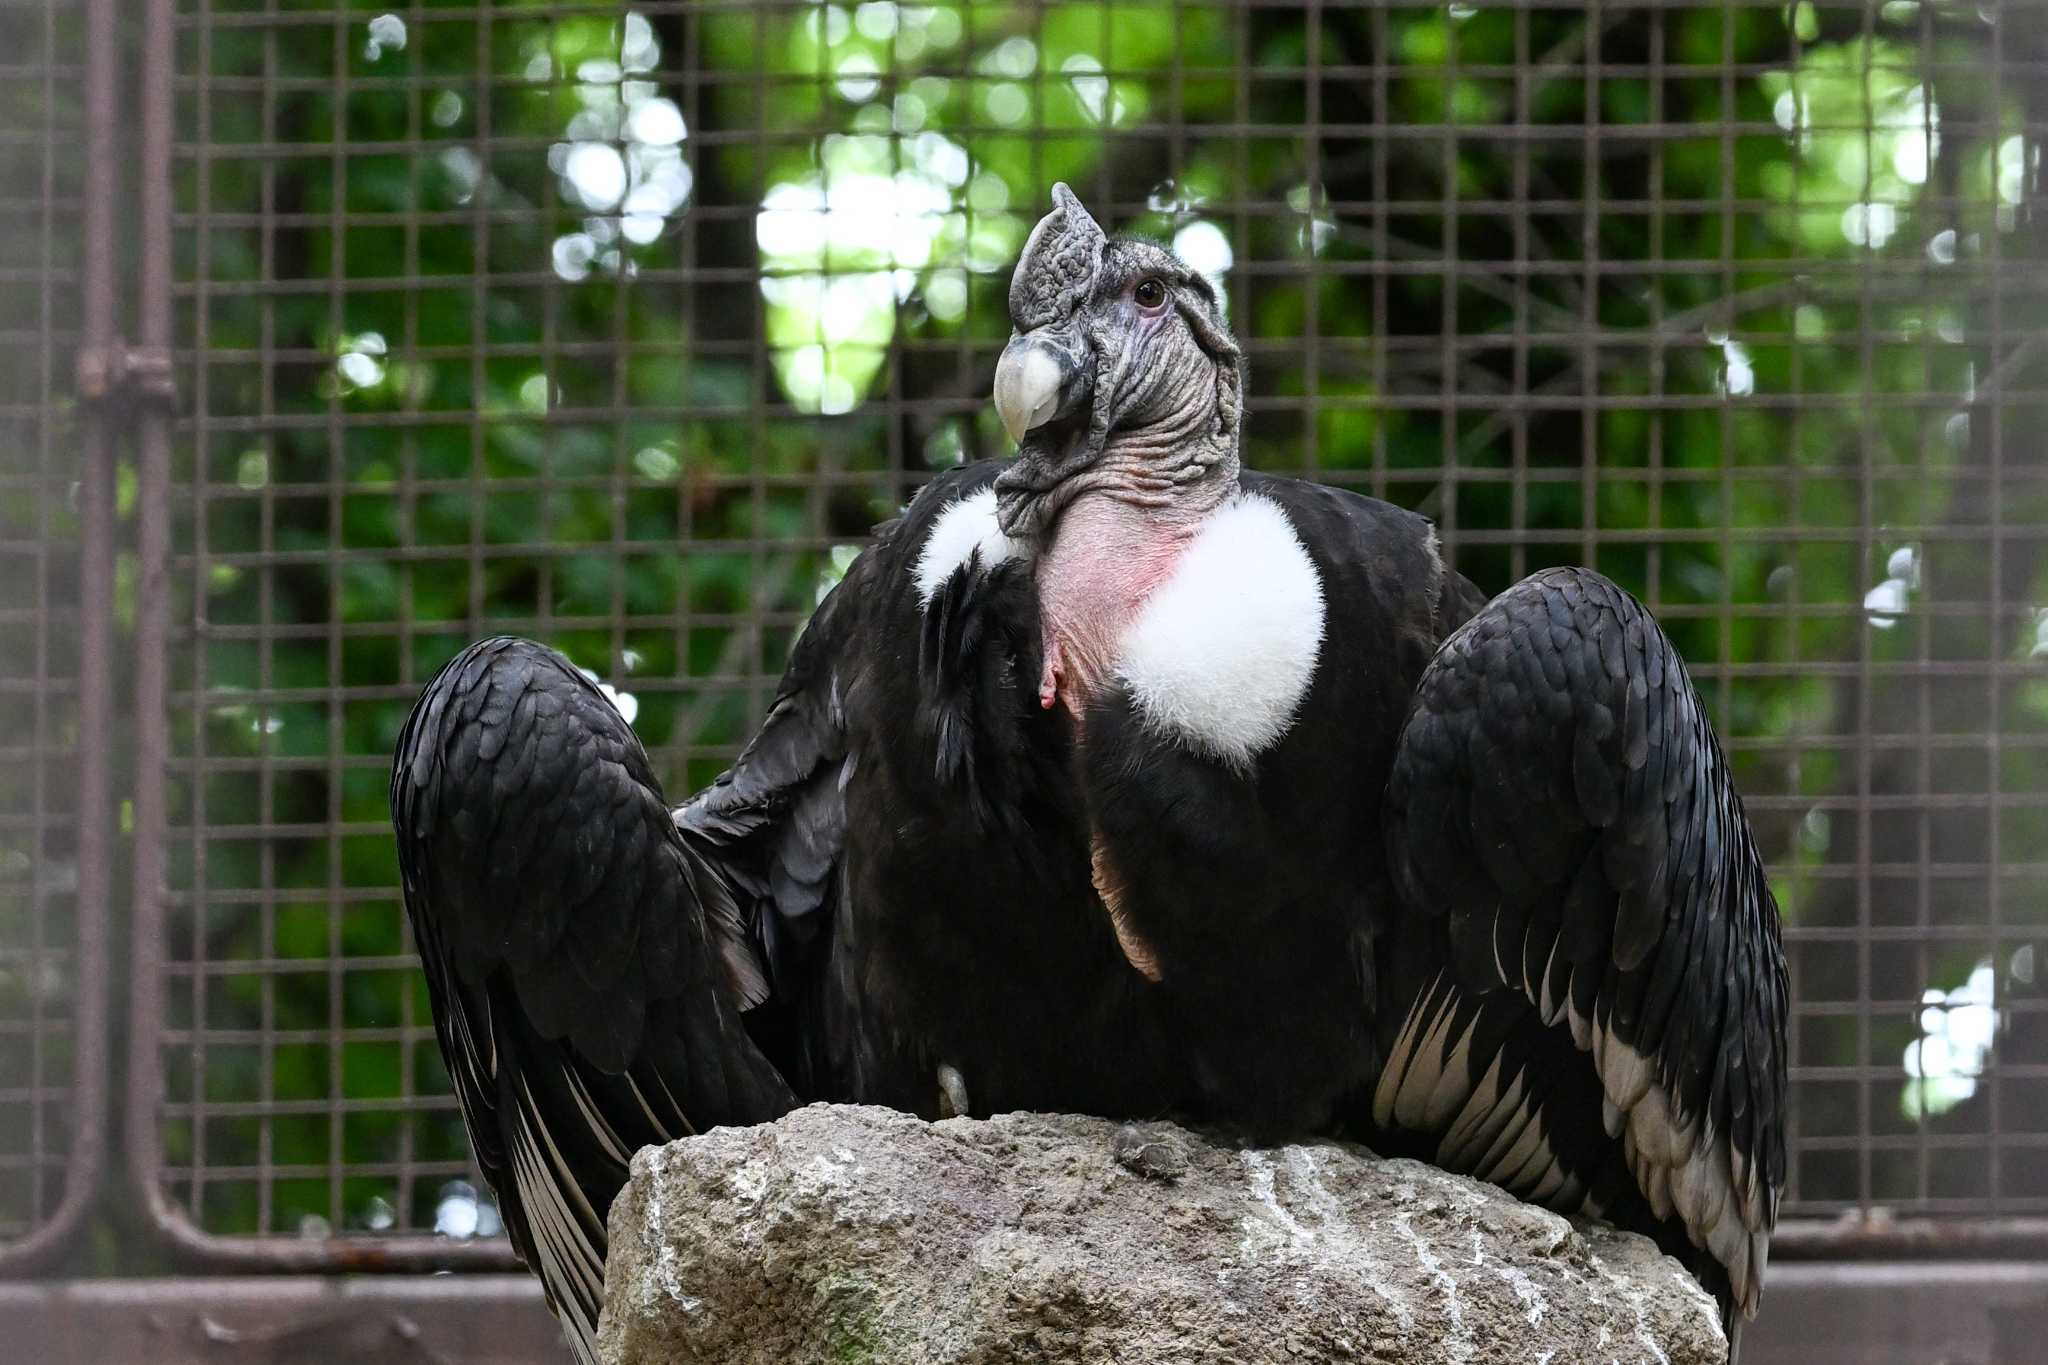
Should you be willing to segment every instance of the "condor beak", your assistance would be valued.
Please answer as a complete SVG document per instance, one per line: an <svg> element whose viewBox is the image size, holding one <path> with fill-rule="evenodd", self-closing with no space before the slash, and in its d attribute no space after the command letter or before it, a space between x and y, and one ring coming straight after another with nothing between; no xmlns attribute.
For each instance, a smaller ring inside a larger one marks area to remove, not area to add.
<svg viewBox="0 0 2048 1365"><path fill-rule="evenodd" d="M998 415L1013 442L1020 442L1028 431L1050 419L1058 406L1061 381L1060 366L1046 350L1022 337L1014 337L1001 356L995 375L993 398Z"/></svg>
<svg viewBox="0 0 2048 1365"><path fill-rule="evenodd" d="M1086 367L1081 363L1083 347L1064 327L1045 327L1026 334L1014 334L1002 354L995 373L993 399L998 414L1011 440L1021 443L1028 432L1072 411L1086 398L1091 381Z"/></svg>

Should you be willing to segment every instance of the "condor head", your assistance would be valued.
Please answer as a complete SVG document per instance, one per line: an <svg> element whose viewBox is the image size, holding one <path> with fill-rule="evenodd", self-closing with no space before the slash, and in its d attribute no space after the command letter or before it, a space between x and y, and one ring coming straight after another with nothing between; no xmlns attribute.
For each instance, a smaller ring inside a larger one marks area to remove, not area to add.
<svg viewBox="0 0 2048 1365"><path fill-rule="evenodd" d="M1014 330L996 369L993 402L1020 455L996 482L998 520L1006 534L1041 538L1075 495L1097 489L1145 506L1170 507L1188 496L1213 495L1236 480L1242 391L1241 354L1225 323L1213 286L1167 249L1143 239L1107 236L1065 184L1053 187L1054 209L1033 228L1011 282L1009 305Z"/></svg>

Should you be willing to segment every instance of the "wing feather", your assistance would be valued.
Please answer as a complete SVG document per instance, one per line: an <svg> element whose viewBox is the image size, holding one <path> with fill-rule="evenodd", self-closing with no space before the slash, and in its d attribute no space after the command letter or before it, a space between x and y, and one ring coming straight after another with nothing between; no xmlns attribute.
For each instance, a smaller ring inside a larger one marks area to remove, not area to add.
<svg viewBox="0 0 2048 1365"><path fill-rule="evenodd" d="M1387 841L1396 885L1408 910L1439 926L1447 975L1417 998L1432 1020L1461 1013L1442 997L1452 991L1481 1011L1524 1008L1551 1050L1510 1034L1500 1058L1468 1046L1459 1084L1434 1084L1426 1111L1399 1107L1439 1125L1445 1154L1466 1167L1550 1197L1582 1187L1588 1208L1628 1205L1587 1143L1616 1152L1611 1163L1657 1222L1668 1220L1725 1275L1724 1305L1754 1313L1784 1166L1786 977L1776 908L1717 740L1675 650L1642 605L1596 573L1554 569L1531 577L1488 604L1444 643L1420 683L1387 792ZM1405 1028L1398 1037L1406 1076L1448 1065L1446 1029ZM1578 1086L1584 1100L1567 1105L1550 1092Z"/></svg>
<svg viewBox="0 0 2048 1365"><path fill-rule="evenodd" d="M497 638L469 647L431 682L400 735L391 792L404 896L432 998L436 1030L474 1151L516 1250L538 1272L580 1358L594 1362L608 1210L634 1151L713 1123L750 1123L777 1116L796 1103L782 1077L750 1041L741 1017L750 940L707 910L703 889L723 886L717 868L690 850L673 823L639 742L606 697L559 654L529 642Z"/></svg>
<svg viewBox="0 0 2048 1365"><path fill-rule="evenodd" d="M843 1090L866 1060L858 1021L843 1009L820 1021L815 968L849 896L843 870L850 753L843 678L876 669L873 624L917 599L898 590L938 508L967 485L987 486L996 470L988 465L939 475L905 517L887 526L805 624L765 721L732 768L684 807L669 811L638 739L602 691L555 651L507 637L471 645L430 682L408 719L394 758L391 797L405 897L431 992L437 1032L475 1153L517 1250L539 1273L580 1354L592 1354L605 1245L604 1217L637 1148L721 1124L759 1123L795 1105L794 1088ZM955 683L950 715L971 723L978 662L987 631L1013 631L1030 578L1010 573L1002 601L976 605L974 592L945 594L933 627ZM827 1083L819 1073L842 1063L847 1074ZM976 736L1000 760L999 736Z"/></svg>

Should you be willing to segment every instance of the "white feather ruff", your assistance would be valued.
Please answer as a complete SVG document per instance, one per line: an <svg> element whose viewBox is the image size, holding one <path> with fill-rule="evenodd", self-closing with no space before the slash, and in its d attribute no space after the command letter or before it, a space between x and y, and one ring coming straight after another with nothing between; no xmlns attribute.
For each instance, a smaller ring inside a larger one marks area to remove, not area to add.
<svg viewBox="0 0 2048 1365"><path fill-rule="evenodd" d="M978 550L980 566L984 571L1007 559L1025 554L1025 545L1002 532L996 518L996 494L992 487L951 503L938 517L920 553L915 574L921 608L926 606L959 566Z"/></svg>
<svg viewBox="0 0 2048 1365"><path fill-rule="evenodd" d="M1324 633L1325 603L1318 572L1281 507L1261 496L1243 495L1210 516L1165 583L1152 594L1123 640L1119 672L1146 722L1241 770L1285 733L1312 679Z"/></svg>

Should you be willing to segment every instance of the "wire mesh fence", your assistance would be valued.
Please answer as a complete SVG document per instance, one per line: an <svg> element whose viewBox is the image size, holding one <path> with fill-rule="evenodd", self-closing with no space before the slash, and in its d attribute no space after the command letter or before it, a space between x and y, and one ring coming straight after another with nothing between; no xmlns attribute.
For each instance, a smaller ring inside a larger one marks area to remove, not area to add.
<svg viewBox="0 0 2048 1365"><path fill-rule="evenodd" d="M78 1042L74 1029L83 897L94 899L81 865L79 782L81 707L80 529L90 485L81 481L78 425L65 410L80 333L77 255L80 185L77 161L64 153L82 123L75 91L81 70L76 6L55 0L0 5L0 43L10 55L0 71L0 106L9 110L0 144L0 774L0 1012L0 1258L51 1231L67 1202L81 1197L73 1186L75 1133L100 1121L77 1111Z"/></svg>
<svg viewBox="0 0 2048 1365"><path fill-rule="evenodd" d="M1216 279L1251 360L1247 462L1359 488L1432 514L1457 565L1490 591L1551 563L1589 563L1641 594L1667 625L1714 709L1784 904L1795 981L1793 1218L1874 1209L1969 1219L2048 1213L2048 781L2048 346L2041 145L2048 136L2048 10L2029 4L1620 4L932 3L362 4L177 0L173 62L173 421L166 706L135 721L162 737L163 881L138 963L163 983L161 1017L143 1018L145 1175L203 1236L489 1233L404 927L384 796L389 754L411 697L468 639L504 630L553 642L612 689L678 800L732 757L766 704L794 633L865 536L934 470L1006 449L987 401L1010 263L1060 178L1106 223L1160 237ZM14 368L5 548L44 577L6 573L4 626L52 637L63 429L48 366ZM42 757L61 768L62 644L49 664L7 665L4 696ZM62 237L44 226L45 253L0 274L59 321L0 337L25 358L61 355ZM42 889L0 931L11 964L63 929ZM47 139L0 148L45 169L44 190L3 204L47 226L64 172ZM58 796L18 825L61 839ZM0 894L40 882L0 861Z"/></svg>

